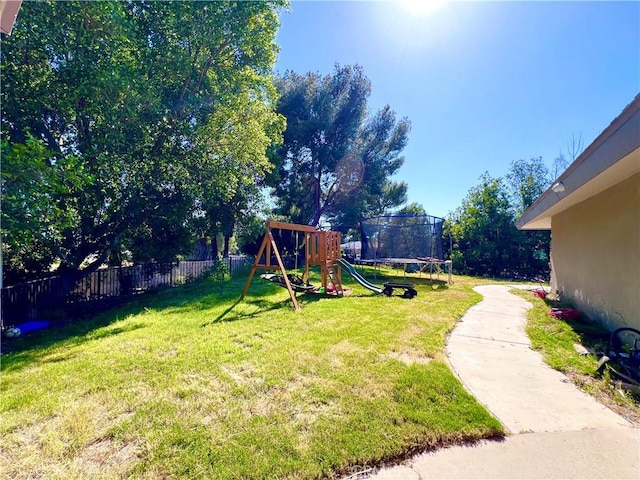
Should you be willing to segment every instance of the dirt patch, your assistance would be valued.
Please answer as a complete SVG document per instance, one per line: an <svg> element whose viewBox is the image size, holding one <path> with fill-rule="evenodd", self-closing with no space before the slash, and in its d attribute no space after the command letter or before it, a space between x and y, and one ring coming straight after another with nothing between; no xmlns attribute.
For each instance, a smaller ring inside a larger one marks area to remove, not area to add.
<svg viewBox="0 0 640 480"><path fill-rule="evenodd" d="M174 348L168 350L160 352L158 355L159 360L160 359L165 359L174 358L178 356L178 350Z"/></svg>
<svg viewBox="0 0 640 480"><path fill-rule="evenodd" d="M345 355L349 355L365 351L360 347L354 344L347 340L342 340L342 341L333 345L329 349L329 353L335 355L340 354Z"/></svg>
<svg viewBox="0 0 640 480"><path fill-rule="evenodd" d="M420 336L424 333L424 327L417 322L411 324L408 328L401 333L398 340L403 344L409 343L416 338Z"/></svg>

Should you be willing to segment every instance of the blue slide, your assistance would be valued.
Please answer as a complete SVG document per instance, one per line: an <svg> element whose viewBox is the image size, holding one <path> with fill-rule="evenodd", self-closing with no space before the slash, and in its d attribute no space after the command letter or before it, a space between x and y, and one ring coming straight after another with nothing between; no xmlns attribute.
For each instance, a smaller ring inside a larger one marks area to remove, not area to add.
<svg viewBox="0 0 640 480"><path fill-rule="evenodd" d="M362 277L356 270L354 266L344 259L341 258L336 261L359 283L359 284L368 289L377 293L383 293L383 288L372 284Z"/></svg>

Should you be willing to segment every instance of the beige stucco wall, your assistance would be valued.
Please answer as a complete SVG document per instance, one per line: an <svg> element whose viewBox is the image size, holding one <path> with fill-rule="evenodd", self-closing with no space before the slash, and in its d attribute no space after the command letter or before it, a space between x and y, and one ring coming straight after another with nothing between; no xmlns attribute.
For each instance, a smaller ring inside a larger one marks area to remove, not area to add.
<svg viewBox="0 0 640 480"><path fill-rule="evenodd" d="M640 329L640 172L609 189L552 217L552 289L558 291L562 299L571 302L574 306L612 330L620 326L629 326Z"/></svg>

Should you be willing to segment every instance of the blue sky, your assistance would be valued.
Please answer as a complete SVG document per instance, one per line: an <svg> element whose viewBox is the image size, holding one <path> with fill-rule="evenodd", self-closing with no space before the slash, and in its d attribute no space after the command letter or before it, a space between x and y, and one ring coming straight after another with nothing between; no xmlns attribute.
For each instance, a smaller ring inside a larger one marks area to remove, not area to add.
<svg viewBox="0 0 640 480"><path fill-rule="evenodd" d="M283 13L277 41L281 49L275 70L284 71L331 73L336 62L343 65L360 64L373 85L369 105L372 113L386 104L413 123L409 143L404 152L405 164L394 178L409 183L409 201L421 203L430 215L445 216L459 206L470 188L479 184L479 176L486 171L496 178L506 174L511 161L541 156L549 167L562 149L565 153L572 137L581 137L586 148L640 91L640 2L450 2L429 15L416 13L396 2L293 1L289 13Z"/></svg>

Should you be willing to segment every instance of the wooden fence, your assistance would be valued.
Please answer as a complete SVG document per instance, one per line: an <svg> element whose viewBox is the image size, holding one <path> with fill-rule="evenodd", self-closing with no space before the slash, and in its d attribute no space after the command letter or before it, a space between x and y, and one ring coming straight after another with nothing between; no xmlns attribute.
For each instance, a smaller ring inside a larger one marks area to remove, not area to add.
<svg viewBox="0 0 640 480"><path fill-rule="evenodd" d="M186 261L164 264L155 263L125 267L113 267L101 269L85 277L77 280L62 275L2 288L1 305L2 325L7 326L34 319L54 319L87 314L113 306L134 295L150 291L162 287L172 287L195 281L210 273L218 271L220 267L212 260L205 261ZM254 259L241 256L233 256L217 261L226 263L226 269L232 276L247 272Z"/></svg>

